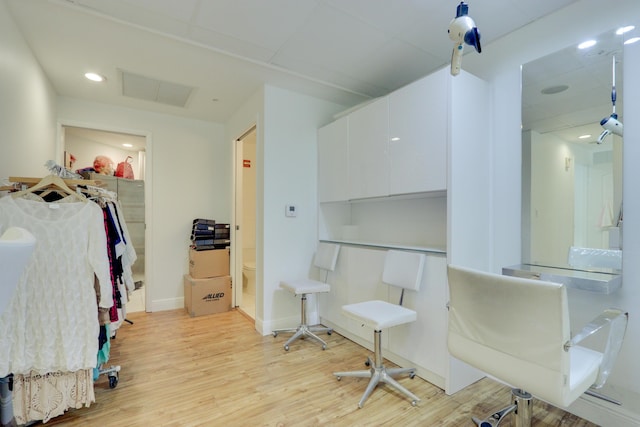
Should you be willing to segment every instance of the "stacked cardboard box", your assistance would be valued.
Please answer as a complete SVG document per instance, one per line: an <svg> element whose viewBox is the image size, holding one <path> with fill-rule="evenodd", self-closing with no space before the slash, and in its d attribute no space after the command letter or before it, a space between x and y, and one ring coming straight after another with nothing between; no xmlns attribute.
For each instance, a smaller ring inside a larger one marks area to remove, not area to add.
<svg viewBox="0 0 640 427"><path fill-rule="evenodd" d="M220 242L216 237L216 230L229 230L228 224L216 224L214 220L195 219L193 223L191 240L192 244L189 250L189 274L184 276L184 306L191 317L228 311L231 307L232 291L232 286L230 274L230 254L228 232L226 242ZM216 228L216 225L223 227Z"/></svg>

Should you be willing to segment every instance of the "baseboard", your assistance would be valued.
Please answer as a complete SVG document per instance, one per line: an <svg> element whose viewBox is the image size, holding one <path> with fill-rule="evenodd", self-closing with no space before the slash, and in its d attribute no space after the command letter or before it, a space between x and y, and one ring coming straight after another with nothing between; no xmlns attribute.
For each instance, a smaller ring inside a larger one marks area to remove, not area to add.
<svg viewBox="0 0 640 427"><path fill-rule="evenodd" d="M604 395L619 401L621 405L609 402L590 395L583 395L575 402L567 408L568 411L582 418L604 427L636 427L640 425L640 394L618 387L609 385L605 385L599 392Z"/></svg>
<svg viewBox="0 0 640 427"><path fill-rule="evenodd" d="M178 298L174 298L155 300L148 301L146 305L146 311L149 312L172 310L184 308L184 300L183 296Z"/></svg>

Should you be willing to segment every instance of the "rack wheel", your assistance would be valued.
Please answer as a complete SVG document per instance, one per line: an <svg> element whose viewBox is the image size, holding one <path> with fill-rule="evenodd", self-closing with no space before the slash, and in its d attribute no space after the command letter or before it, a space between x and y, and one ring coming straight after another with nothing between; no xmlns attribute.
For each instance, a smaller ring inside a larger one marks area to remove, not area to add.
<svg viewBox="0 0 640 427"><path fill-rule="evenodd" d="M116 375L111 375L107 378L109 378L109 387L112 389L116 387L118 383L118 376Z"/></svg>
<svg viewBox="0 0 640 427"><path fill-rule="evenodd" d="M274 339L276 336L277 338L278 333L277 332L273 332Z"/></svg>
<svg viewBox="0 0 640 427"><path fill-rule="evenodd" d="M370 367L371 365L371 361L368 357L367 360L364 362L365 366Z"/></svg>

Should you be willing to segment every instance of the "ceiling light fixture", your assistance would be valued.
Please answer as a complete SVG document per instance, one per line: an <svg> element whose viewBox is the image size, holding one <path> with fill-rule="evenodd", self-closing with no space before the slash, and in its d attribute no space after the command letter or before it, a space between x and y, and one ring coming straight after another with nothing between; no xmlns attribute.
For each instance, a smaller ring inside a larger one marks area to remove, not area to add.
<svg viewBox="0 0 640 427"><path fill-rule="evenodd" d="M128 148L132 148L133 146L132 144L128 143L123 143L122 146Z"/></svg>
<svg viewBox="0 0 640 427"><path fill-rule="evenodd" d="M102 82L106 80L107 79L103 76L99 74L91 72L87 72L84 76L88 79L95 82Z"/></svg>
<svg viewBox="0 0 640 427"><path fill-rule="evenodd" d="M618 29L616 32L617 35L621 35L625 33L634 29L635 29L635 26L631 25L627 26L625 26Z"/></svg>
<svg viewBox="0 0 640 427"><path fill-rule="evenodd" d="M591 137L593 135L589 134L584 134L586 135L581 135L577 138L580 139L586 139Z"/></svg>
<svg viewBox="0 0 640 427"><path fill-rule="evenodd" d="M589 40L579 44L578 47L580 49L585 49L593 46L597 43L596 40Z"/></svg>
<svg viewBox="0 0 640 427"><path fill-rule="evenodd" d="M635 43L639 41L640 41L640 37L634 37L625 41L624 44L627 45Z"/></svg>

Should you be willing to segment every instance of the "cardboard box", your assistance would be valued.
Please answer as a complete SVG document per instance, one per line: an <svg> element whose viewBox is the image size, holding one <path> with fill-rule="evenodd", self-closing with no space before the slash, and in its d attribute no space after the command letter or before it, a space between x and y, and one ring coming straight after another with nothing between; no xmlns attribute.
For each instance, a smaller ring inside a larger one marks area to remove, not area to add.
<svg viewBox="0 0 640 427"><path fill-rule="evenodd" d="M191 277L196 279L207 278L230 275L230 251L228 248L224 249L218 249L198 251L191 248L189 250L189 274Z"/></svg>
<svg viewBox="0 0 640 427"><path fill-rule="evenodd" d="M188 275L184 275L184 306L191 317L200 316L204 315L229 311L231 307L232 291L231 276L222 276L204 279L196 279Z"/></svg>

